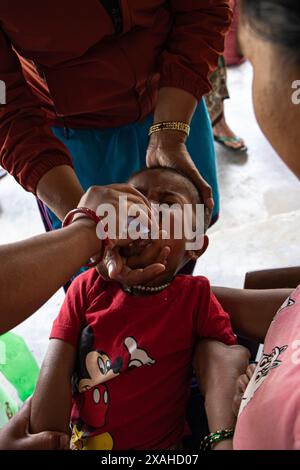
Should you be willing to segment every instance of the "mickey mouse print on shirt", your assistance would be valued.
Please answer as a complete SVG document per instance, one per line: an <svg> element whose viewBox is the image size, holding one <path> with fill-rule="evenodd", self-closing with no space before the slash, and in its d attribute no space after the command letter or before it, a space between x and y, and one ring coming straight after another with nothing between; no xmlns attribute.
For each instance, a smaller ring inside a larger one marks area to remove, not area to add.
<svg viewBox="0 0 300 470"><path fill-rule="evenodd" d="M110 398L108 382L118 376L123 371L134 368L137 368L145 365L150 366L155 364L155 360L149 356L145 349L139 348L137 340L131 336L127 336L124 340L122 345L112 359L111 355L101 349L95 346L95 340L92 327L89 325L83 329L79 343L76 371L73 376L73 394L77 396L80 412L78 416L73 419L73 432L72 438L73 446L78 449L92 449L92 447L109 450L113 449L113 438L110 433L105 433L101 434L101 430L107 423L107 416L110 403ZM99 429L100 433L98 436L88 437Z"/></svg>

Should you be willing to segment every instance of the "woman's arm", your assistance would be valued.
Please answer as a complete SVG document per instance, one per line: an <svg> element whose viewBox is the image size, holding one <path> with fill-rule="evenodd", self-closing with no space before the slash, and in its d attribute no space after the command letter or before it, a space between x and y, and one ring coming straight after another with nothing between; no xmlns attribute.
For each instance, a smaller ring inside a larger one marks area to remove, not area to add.
<svg viewBox="0 0 300 470"><path fill-rule="evenodd" d="M68 167L68 174L64 171L66 177L60 188L61 198L65 197L66 187L73 196L77 190L79 184L72 169L72 160L67 149L54 135L46 119L45 113L42 109L40 101L32 92L24 78L21 65L9 38L4 30L0 27L0 78L5 84L6 97L5 102L0 108L0 163L26 190L36 193L38 182L42 177L55 168L62 169ZM53 197L55 186L51 194L49 190L44 201L60 215L60 204L56 205L57 196ZM80 194L76 194L71 208L78 204ZM56 195L60 193L56 189Z"/></svg>
<svg viewBox="0 0 300 470"><path fill-rule="evenodd" d="M233 328L235 332L247 337L251 338L259 342L263 342L272 321L277 311L293 290L289 289L259 290L236 289L220 287L213 287L212 290L224 309L230 316Z"/></svg>
<svg viewBox="0 0 300 470"><path fill-rule="evenodd" d="M63 220L66 214L75 207L77 206L84 192L72 167L67 165L60 165L53 168L41 177L37 185L36 192L37 190L37 195L57 216L61 220Z"/></svg>
<svg viewBox="0 0 300 470"><path fill-rule="evenodd" d="M36 311L54 292L68 281L90 257L101 252L101 241L97 238L95 223L87 219L78 219L70 226L64 229L42 235L23 241L0 247L0 334L14 327ZM149 203L142 194L129 185L113 185L104 187L91 187L81 199L79 205L96 211L100 203L110 203L118 210L120 196L126 196L128 205L139 204L144 216L150 220L150 214ZM129 270L123 270L123 263L119 263L119 257L115 255L110 258L110 277L122 279L127 285L131 285L149 282L165 270L165 265L161 262L164 258L164 248L163 243L155 263L143 269ZM132 242L128 235L127 239L118 238L109 242L112 248L123 246ZM157 248L154 243L150 249L157 253Z"/></svg>
<svg viewBox="0 0 300 470"><path fill-rule="evenodd" d="M43 363L37 385L32 399L30 425L30 431L35 434L45 431L54 431L69 434L69 427L72 397L71 392L71 379L74 367L76 352L73 346L60 340L51 339L46 356Z"/></svg>
<svg viewBox="0 0 300 470"><path fill-rule="evenodd" d="M27 240L8 245L0 246L0 317L0 334L2 334L20 323L32 314L72 277L89 258L101 250L101 241L97 238L94 223L88 220L81 219L64 229L34 237Z"/></svg>
<svg viewBox="0 0 300 470"><path fill-rule="evenodd" d="M168 166L173 167L186 174L193 180L200 191L206 205L209 209L213 208L212 190L203 178L202 178L186 148L186 136L183 132L167 130L169 131L161 131L153 133L150 137L146 160L149 167L154 166ZM166 87L160 89L157 103L154 115L154 123L166 121L181 121L186 123L190 123L194 113L197 103L197 99L190 93L180 88Z"/></svg>
<svg viewBox="0 0 300 470"><path fill-rule="evenodd" d="M166 46L161 59L161 87L174 87L182 89L192 94L198 101L211 89L210 76L217 66L218 58L223 52L225 35L229 28L232 17L230 6L230 0L204 0L200 1L190 0L169 0L169 6L173 16L173 22Z"/></svg>
<svg viewBox="0 0 300 470"><path fill-rule="evenodd" d="M173 25L165 49L162 54L160 72L161 76L159 93L154 116L154 123L165 121L182 121L190 123L197 104L210 89L210 76L217 65L219 55L223 53L225 34L230 27L231 13L229 0L205 0L198 2L191 0L170 0L169 7L173 16ZM203 196L204 202L209 209L213 209L212 190L198 172L185 146L185 136L182 132L163 131L152 135L147 155L147 166L157 165L174 167L188 175L195 183Z"/></svg>

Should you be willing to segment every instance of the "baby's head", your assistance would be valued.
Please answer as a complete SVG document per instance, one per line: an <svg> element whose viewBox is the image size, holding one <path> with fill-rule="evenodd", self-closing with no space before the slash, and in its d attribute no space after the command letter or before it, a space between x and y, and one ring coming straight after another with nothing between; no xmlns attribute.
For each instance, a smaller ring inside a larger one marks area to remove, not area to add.
<svg viewBox="0 0 300 470"><path fill-rule="evenodd" d="M166 215L165 211L160 213L159 222L160 229L167 230L166 239L162 241L165 246L169 246L171 250L167 260L165 272L156 279L153 285L158 285L168 281L190 260L199 258L206 250L208 245L208 238L205 234L209 223L209 217L204 208L202 197L193 182L186 176L172 168L158 167L144 169L132 175L127 182L141 192L151 203L166 206L169 219L163 219ZM133 269L143 268L150 264L155 263L155 259L149 260L149 256L147 256L147 246L138 254L131 256L131 247L122 248L122 253L127 259L128 266ZM189 228L187 214L190 209L191 221ZM197 236L197 244L196 239L195 232Z"/></svg>

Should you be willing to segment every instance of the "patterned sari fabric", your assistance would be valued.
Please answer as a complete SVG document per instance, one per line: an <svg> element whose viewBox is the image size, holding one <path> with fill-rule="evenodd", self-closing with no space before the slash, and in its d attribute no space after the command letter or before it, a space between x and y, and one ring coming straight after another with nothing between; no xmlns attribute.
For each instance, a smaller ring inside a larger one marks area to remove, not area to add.
<svg viewBox="0 0 300 470"><path fill-rule="evenodd" d="M223 115L223 101L230 98L229 93L227 86L227 76L226 63L223 56L219 58L218 67L211 77L212 89L210 93L205 96L205 100L211 120L212 126L214 126L222 119Z"/></svg>

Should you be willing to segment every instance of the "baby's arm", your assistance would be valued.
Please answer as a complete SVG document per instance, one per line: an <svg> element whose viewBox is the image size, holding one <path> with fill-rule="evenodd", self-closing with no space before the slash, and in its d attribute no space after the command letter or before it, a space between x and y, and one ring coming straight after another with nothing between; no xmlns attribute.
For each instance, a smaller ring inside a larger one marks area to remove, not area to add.
<svg viewBox="0 0 300 470"><path fill-rule="evenodd" d="M216 298L211 291L208 282L206 284L202 283L201 300L199 307L199 313L197 317L196 330L199 339L194 358L194 369L197 376L199 387L205 399L205 406L210 432L214 432L230 428L234 428L236 418L233 412L232 405L235 392L236 382L239 376L246 370L250 355L248 350L241 346L236 345L236 338L233 333L230 322L229 316L223 309ZM230 449L233 443L228 439L214 446L215 449Z"/></svg>
<svg viewBox="0 0 300 470"><path fill-rule="evenodd" d="M32 400L31 410L30 429L31 433L38 433L44 431L57 431L65 433L69 433L69 427L71 407L71 378L74 368L76 352L73 346L61 340L53 339L50 342L47 353L42 366L38 381Z"/></svg>
<svg viewBox="0 0 300 470"><path fill-rule="evenodd" d="M197 376L199 387L205 399L205 408L210 432L215 432L221 429L234 428L236 419L233 409L232 403L236 388L236 383L239 376L244 373L247 367L249 358L249 353L247 349L241 346L229 346L214 340L200 340L197 347L194 358L194 369ZM215 450L228 450L232 448L232 440L225 440L214 446Z"/></svg>
<svg viewBox="0 0 300 470"><path fill-rule="evenodd" d="M218 287L214 287L213 291L218 300L226 311L230 313L230 318L235 332L258 341L263 342L272 321L277 311L287 298L293 291L292 289L253 290L245 289L237 289Z"/></svg>

